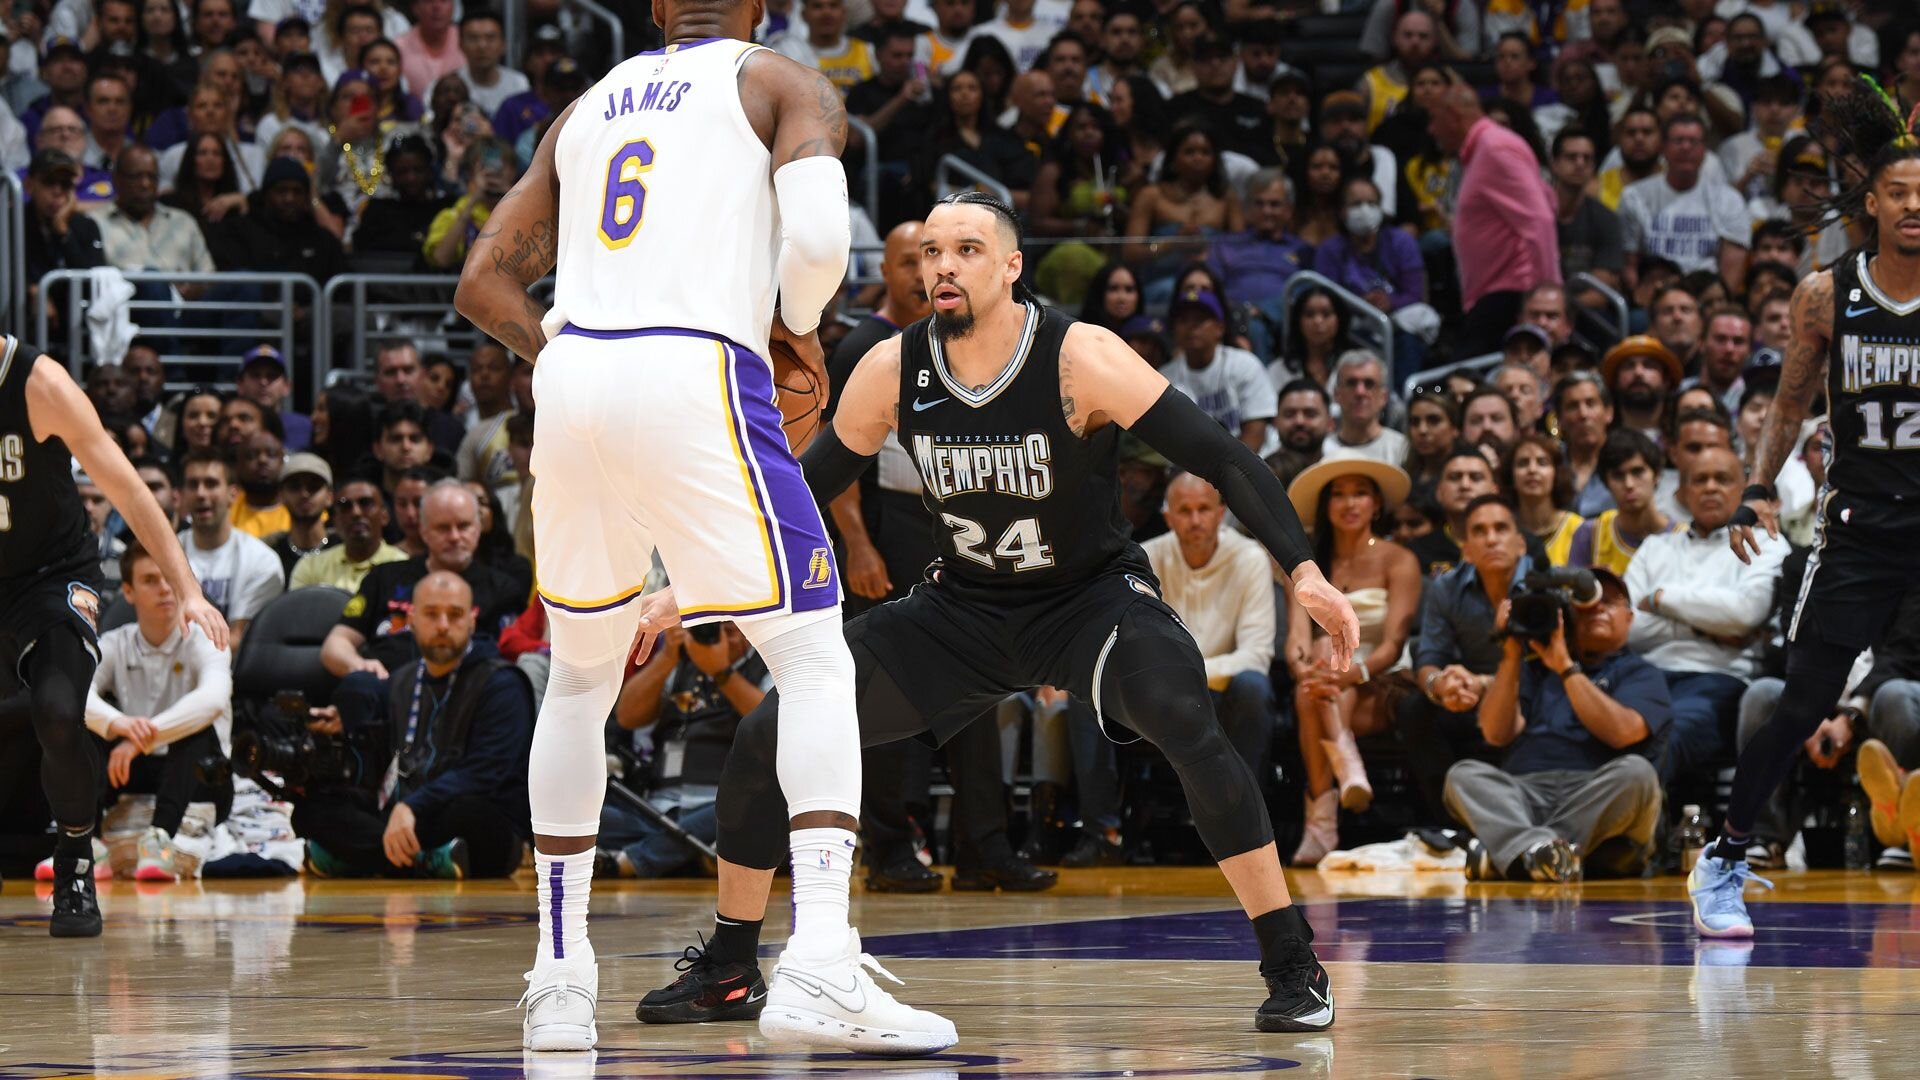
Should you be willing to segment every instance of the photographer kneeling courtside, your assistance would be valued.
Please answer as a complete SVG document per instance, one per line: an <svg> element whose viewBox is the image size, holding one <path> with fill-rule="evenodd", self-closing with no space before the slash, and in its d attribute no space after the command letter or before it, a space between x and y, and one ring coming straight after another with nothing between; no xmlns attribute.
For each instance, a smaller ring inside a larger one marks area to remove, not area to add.
<svg viewBox="0 0 1920 1080"><path fill-rule="evenodd" d="M517 869L530 830L526 775L535 715L531 688L523 673L500 657L491 639L474 637L476 613L471 587L457 574L439 570L424 577L413 590L410 625L422 658L399 666L384 682L367 671L350 674L335 693L337 706L313 710L315 734L346 737L362 753L359 783L311 790L295 809L295 827L308 841L308 870L321 876L500 877Z"/></svg>
<svg viewBox="0 0 1920 1080"><path fill-rule="evenodd" d="M1608 570L1595 571L1536 575L1497 612L1496 627L1506 633L1500 665L1477 710L1484 739L1506 753L1500 767L1473 760L1460 761L1448 771L1445 788L1446 807L1477 837L1466 850L1469 879L1576 880L1586 871L1597 877L1637 875L1650 853L1663 797L1654 764L1672 714L1668 687L1659 670L1624 649L1634 614L1625 584ZM1468 515L1511 512L1497 496L1482 496L1469 507Z"/></svg>

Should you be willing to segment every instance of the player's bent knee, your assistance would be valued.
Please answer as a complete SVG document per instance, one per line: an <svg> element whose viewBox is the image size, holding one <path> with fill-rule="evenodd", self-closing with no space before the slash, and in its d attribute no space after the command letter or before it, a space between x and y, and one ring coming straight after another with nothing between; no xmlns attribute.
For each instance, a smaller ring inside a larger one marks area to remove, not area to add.
<svg viewBox="0 0 1920 1080"><path fill-rule="evenodd" d="M584 667L595 667L617 658L623 659L633 644L638 624L640 610L637 599L611 611L584 615L547 606L549 637L553 657Z"/></svg>

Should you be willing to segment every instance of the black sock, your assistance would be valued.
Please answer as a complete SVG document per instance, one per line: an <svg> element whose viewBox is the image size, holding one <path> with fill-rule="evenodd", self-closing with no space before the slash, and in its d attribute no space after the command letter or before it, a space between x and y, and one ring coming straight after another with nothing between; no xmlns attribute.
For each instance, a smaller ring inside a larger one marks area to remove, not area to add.
<svg viewBox="0 0 1920 1080"><path fill-rule="evenodd" d="M1261 970L1265 972L1277 968L1289 952L1282 947L1289 942L1310 943L1313 939L1313 931L1296 905L1289 905L1252 918L1251 922L1259 945L1261 956Z"/></svg>
<svg viewBox="0 0 1920 1080"><path fill-rule="evenodd" d="M1731 830L1724 830L1722 834L1704 854L1705 856L1730 861L1744 861L1746 849L1751 842L1751 838L1734 834Z"/></svg>
<svg viewBox="0 0 1920 1080"><path fill-rule="evenodd" d="M62 826L57 842L55 856L59 859L80 859L91 860L93 856L92 841L94 831L90 826L77 834Z"/></svg>
<svg viewBox="0 0 1920 1080"><path fill-rule="evenodd" d="M747 921L729 919L716 913L714 932L707 945L707 952L718 961L757 965L757 952L763 920Z"/></svg>

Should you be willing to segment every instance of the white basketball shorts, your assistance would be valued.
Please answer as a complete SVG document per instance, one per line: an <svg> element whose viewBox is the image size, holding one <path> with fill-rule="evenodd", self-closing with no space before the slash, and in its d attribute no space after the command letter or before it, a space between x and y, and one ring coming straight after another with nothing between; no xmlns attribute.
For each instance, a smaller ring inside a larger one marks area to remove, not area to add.
<svg viewBox="0 0 1920 1080"><path fill-rule="evenodd" d="M783 435L770 362L719 335L676 327L604 332L567 326L543 349L533 377L536 407L533 510L540 594L549 608L586 616L614 612L639 595L656 545L673 586L684 624L752 619L832 607L841 600L837 572L822 518Z"/></svg>

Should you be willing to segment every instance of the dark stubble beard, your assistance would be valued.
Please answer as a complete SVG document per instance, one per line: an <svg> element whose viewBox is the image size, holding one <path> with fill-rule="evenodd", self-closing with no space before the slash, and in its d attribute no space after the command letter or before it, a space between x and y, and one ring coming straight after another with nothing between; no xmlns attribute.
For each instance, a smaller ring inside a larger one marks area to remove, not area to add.
<svg viewBox="0 0 1920 1080"><path fill-rule="evenodd" d="M933 315L933 329L942 342L959 341L968 338L975 328L975 315L969 299L962 308L952 313L947 313L936 310Z"/></svg>

